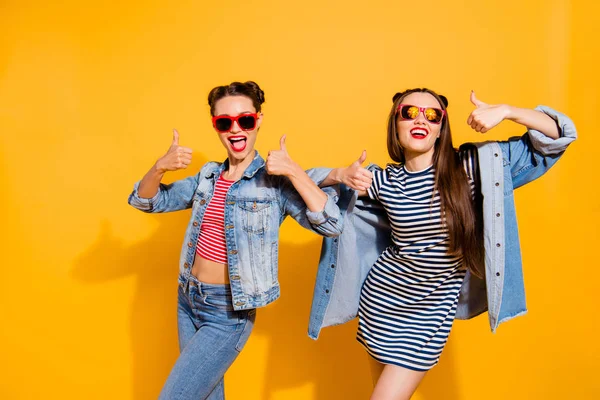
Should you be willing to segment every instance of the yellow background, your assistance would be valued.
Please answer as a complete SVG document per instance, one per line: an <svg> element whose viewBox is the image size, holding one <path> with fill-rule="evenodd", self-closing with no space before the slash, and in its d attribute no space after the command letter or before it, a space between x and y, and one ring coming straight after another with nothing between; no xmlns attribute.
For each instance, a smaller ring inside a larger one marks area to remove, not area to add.
<svg viewBox="0 0 600 400"><path fill-rule="evenodd" d="M178 353L175 320L177 259L189 212L146 216L125 203L133 184L170 145L172 128L179 128L181 144L194 148L194 162L188 171L168 175L169 181L195 173L206 160L223 160L226 155L210 124L206 95L212 87L236 80L256 80L266 92L265 117L257 148L264 156L286 132L289 152L303 167L346 165L368 149L368 161L386 164L385 128L392 95L399 90L424 85L448 96L456 145L466 141L507 138L524 130L508 121L484 137L466 127L471 89L484 101L530 107L543 103L569 114L576 123L581 137L547 175L516 193L529 314L501 326L497 334L490 334L486 316L456 323L440 364L426 378L414 399L599 399L598 247L600 214L597 170L599 140L598 117L599 6L590 2L561 0L443 1L267 1L87 2L67 0L58 2L0 0L0 169L2 221L0 291L0 399L155 399ZM244 351L226 375L226 391L229 399L367 399L371 382L364 352L354 340L356 322L325 330L317 343L307 338L306 329L321 239L286 220L281 238L280 278L283 298L258 312L256 328Z"/></svg>

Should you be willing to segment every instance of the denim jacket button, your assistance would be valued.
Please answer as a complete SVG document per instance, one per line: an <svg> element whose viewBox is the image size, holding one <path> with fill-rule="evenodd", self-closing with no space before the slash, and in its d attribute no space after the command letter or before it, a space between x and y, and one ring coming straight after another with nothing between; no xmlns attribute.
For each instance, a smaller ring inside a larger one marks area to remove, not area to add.
<svg viewBox="0 0 600 400"><path fill-rule="evenodd" d="M197 221L194 221L193 224L193 226L197 227L199 224Z"/></svg>
<svg viewBox="0 0 600 400"><path fill-rule="evenodd" d="M234 304L237 306L242 306L246 303L243 301L238 301Z"/></svg>
<svg viewBox="0 0 600 400"><path fill-rule="evenodd" d="M190 263L186 262L185 261L184 266L186 269L189 268L189 264Z"/></svg>
<svg viewBox="0 0 600 400"><path fill-rule="evenodd" d="M234 227L234 225L226 225L225 228L228 229L233 229Z"/></svg>
<svg viewBox="0 0 600 400"><path fill-rule="evenodd" d="M495 185L497 187L500 185L499 182L496 182Z"/></svg>
<svg viewBox="0 0 600 400"><path fill-rule="evenodd" d="M501 247L501 245L502 244L498 243L497 242L496 247Z"/></svg>
<svg viewBox="0 0 600 400"><path fill-rule="evenodd" d="M205 198L204 200L203 198L200 202L200 205L204 205L206 202Z"/></svg>
<svg viewBox="0 0 600 400"><path fill-rule="evenodd" d="M240 280L240 276L238 275L234 275L230 277L232 278L230 279L235 280Z"/></svg>
<svg viewBox="0 0 600 400"><path fill-rule="evenodd" d="M494 157L498 157L500 155L498 153L494 153Z"/></svg>
<svg viewBox="0 0 600 400"><path fill-rule="evenodd" d="M233 201L227 201L227 204L229 205L233 205L236 203Z"/></svg>
<svg viewBox="0 0 600 400"><path fill-rule="evenodd" d="M333 264L332 263L331 268L335 268L335 264Z"/></svg>
<svg viewBox="0 0 600 400"><path fill-rule="evenodd" d="M502 215L500 213L496 213L496 217L500 217Z"/></svg>
<svg viewBox="0 0 600 400"><path fill-rule="evenodd" d="M233 250L229 251L229 253L230 254L234 255L238 253L238 251L236 250Z"/></svg>
<svg viewBox="0 0 600 400"><path fill-rule="evenodd" d="M499 272L498 272L496 272L496 276L498 276L499 278L500 274Z"/></svg>
<svg viewBox="0 0 600 400"><path fill-rule="evenodd" d="M192 241L188 242L188 247L191 248L193 247L193 243L191 242Z"/></svg>

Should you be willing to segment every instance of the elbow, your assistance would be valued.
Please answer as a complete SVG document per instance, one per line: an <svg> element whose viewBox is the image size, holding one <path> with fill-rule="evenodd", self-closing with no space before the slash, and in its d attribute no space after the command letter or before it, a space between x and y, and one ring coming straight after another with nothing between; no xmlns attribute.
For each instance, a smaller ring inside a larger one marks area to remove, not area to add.
<svg viewBox="0 0 600 400"><path fill-rule="evenodd" d="M326 222L321 224L317 225L312 224L313 229L322 236L327 237L337 237L341 234L343 229L343 225L339 219L330 217Z"/></svg>
<svg viewBox="0 0 600 400"><path fill-rule="evenodd" d="M135 191L129 195L128 200L128 204L134 208L143 212L148 213L152 213L154 210L152 201L148 199L143 199L136 195Z"/></svg>

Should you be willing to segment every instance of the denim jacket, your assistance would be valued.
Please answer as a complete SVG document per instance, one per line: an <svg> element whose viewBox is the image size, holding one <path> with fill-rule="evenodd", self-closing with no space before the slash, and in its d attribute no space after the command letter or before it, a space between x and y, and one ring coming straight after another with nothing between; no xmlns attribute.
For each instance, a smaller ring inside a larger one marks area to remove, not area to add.
<svg viewBox="0 0 600 400"><path fill-rule="evenodd" d="M336 196L330 193L323 211L311 213L287 177L267 175L263 158L256 152L255 157L240 180L234 183L228 191L225 201L224 219L229 276L234 310L241 310L262 307L276 300L280 294L278 278L278 249L279 227L288 214L306 228L325 236L336 236L340 234L339 209L335 204ZM180 276L186 281L189 277L196 253L196 246L204 213L212 197L215 183L228 164L227 160L223 163L210 162L204 165L198 174L167 185L161 184L156 195L150 199L141 198L138 193L139 181L135 185L129 199L129 204L142 211L154 213L175 211L192 208L192 214L186 231L179 262Z"/></svg>
<svg viewBox="0 0 600 400"><path fill-rule="evenodd" d="M568 117L545 106L539 106L537 110L544 112L556 121L560 131L560 137L555 140L535 130L530 130L521 137L515 137L503 142L488 142L472 144L477 147L483 210L485 258L485 279L481 279L467 272L460 292L456 318L468 319L487 311L492 332L496 330L499 324L526 312L524 285L513 190L542 176L560 157L577 135L574 125ZM367 198L358 198L355 191L342 185L339 189L339 206L344 226L343 233L338 238L324 238L312 305L308 333L311 338L317 339L322 327L344 323L354 318L357 314L362 285L371 267L379 256L391 243L391 231L385 210L380 204ZM330 169L319 169L319 175L313 178L318 182L325 178Z"/></svg>

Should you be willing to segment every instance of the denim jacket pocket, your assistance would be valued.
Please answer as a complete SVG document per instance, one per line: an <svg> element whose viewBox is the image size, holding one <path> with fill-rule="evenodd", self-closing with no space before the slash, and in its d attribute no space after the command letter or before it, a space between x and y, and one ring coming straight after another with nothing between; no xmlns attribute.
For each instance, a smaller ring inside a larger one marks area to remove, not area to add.
<svg viewBox="0 0 600 400"><path fill-rule="evenodd" d="M272 202L270 201L246 200L236 202L242 210L243 219L243 229L247 232L257 234L262 234L269 229L269 223L272 206Z"/></svg>

